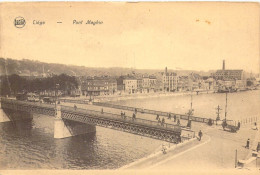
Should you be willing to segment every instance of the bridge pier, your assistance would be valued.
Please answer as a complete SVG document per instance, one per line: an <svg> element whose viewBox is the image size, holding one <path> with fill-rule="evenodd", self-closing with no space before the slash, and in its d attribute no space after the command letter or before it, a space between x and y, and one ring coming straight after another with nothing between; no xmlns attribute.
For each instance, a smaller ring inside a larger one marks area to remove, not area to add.
<svg viewBox="0 0 260 175"><path fill-rule="evenodd" d="M56 108L56 112L54 122L54 138L63 138L70 137L74 136L88 133L97 131L96 130L96 126L79 122L67 120L61 118L61 106L58 105Z"/></svg>
<svg viewBox="0 0 260 175"><path fill-rule="evenodd" d="M0 123L5 122L13 121L26 120L31 120L33 118L33 114L29 112L25 111L11 109L3 107L2 109L2 104L0 101Z"/></svg>
<svg viewBox="0 0 260 175"><path fill-rule="evenodd" d="M10 121L9 117L7 115L3 109L2 110L1 100L0 102L0 123L5 122L6 122Z"/></svg>

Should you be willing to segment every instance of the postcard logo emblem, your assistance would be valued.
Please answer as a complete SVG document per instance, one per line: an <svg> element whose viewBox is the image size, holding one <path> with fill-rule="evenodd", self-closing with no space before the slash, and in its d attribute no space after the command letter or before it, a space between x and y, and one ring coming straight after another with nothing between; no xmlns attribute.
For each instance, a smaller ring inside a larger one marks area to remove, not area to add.
<svg viewBox="0 0 260 175"><path fill-rule="evenodd" d="M25 26L26 22L24 18L19 16L20 17L16 17L14 20L14 26L17 28L23 28Z"/></svg>

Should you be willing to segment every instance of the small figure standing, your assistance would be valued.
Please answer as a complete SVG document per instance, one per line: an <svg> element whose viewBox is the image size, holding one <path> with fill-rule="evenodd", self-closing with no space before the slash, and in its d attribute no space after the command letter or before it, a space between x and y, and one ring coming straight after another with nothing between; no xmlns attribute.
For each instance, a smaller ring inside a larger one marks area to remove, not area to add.
<svg viewBox="0 0 260 175"><path fill-rule="evenodd" d="M161 122L160 118L158 118L158 119L158 123L160 126Z"/></svg>
<svg viewBox="0 0 260 175"><path fill-rule="evenodd" d="M176 122L176 115L174 115L174 122Z"/></svg>
<svg viewBox="0 0 260 175"><path fill-rule="evenodd" d="M163 126L164 126L165 120L163 117L161 124Z"/></svg>
<svg viewBox="0 0 260 175"><path fill-rule="evenodd" d="M255 126L255 130L258 130L256 121L254 124Z"/></svg>
<svg viewBox="0 0 260 175"><path fill-rule="evenodd" d="M177 123L177 125L180 125L180 120L178 118Z"/></svg>
<svg viewBox="0 0 260 175"><path fill-rule="evenodd" d="M157 113L156 120L159 120L160 119L158 114Z"/></svg>
<svg viewBox="0 0 260 175"><path fill-rule="evenodd" d="M101 112L103 115L103 108L101 108Z"/></svg>
<svg viewBox="0 0 260 175"><path fill-rule="evenodd" d="M135 113L137 113L137 108L135 108Z"/></svg>
<svg viewBox="0 0 260 175"><path fill-rule="evenodd" d="M132 118L134 121L136 119L136 115L137 114L133 113Z"/></svg>
<svg viewBox="0 0 260 175"><path fill-rule="evenodd" d="M199 138L199 141L201 141L202 135L203 135L201 129L198 134Z"/></svg>
<svg viewBox="0 0 260 175"><path fill-rule="evenodd" d="M163 154L164 154L168 153L166 151L167 149L163 143L162 145L162 150Z"/></svg>
<svg viewBox="0 0 260 175"><path fill-rule="evenodd" d="M250 141L249 137L248 140L247 140L245 148L249 149Z"/></svg>
<svg viewBox="0 0 260 175"><path fill-rule="evenodd" d="M260 150L260 142L258 142L257 148L257 152L259 152Z"/></svg>
<svg viewBox="0 0 260 175"><path fill-rule="evenodd" d="M169 114L168 117L168 119L171 119L171 114Z"/></svg>
<svg viewBox="0 0 260 175"><path fill-rule="evenodd" d="M78 109L77 108L76 104L74 104L74 110Z"/></svg>
<svg viewBox="0 0 260 175"><path fill-rule="evenodd" d="M239 121L238 123L238 127L237 125L238 131L240 129L240 125L241 125Z"/></svg>

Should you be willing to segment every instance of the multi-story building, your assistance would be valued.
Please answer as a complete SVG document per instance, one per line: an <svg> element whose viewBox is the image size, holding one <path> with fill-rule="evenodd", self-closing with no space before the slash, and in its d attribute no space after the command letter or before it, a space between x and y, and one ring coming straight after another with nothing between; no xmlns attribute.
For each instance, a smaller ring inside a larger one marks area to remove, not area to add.
<svg viewBox="0 0 260 175"><path fill-rule="evenodd" d="M92 78L88 78L82 82L82 91L83 95L90 96L108 95L113 94L117 91L117 82L115 78L107 77L90 77Z"/></svg>
<svg viewBox="0 0 260 175"><path fill-rule="evenodd" d="M155 90L156 89L156 85L157 79L155 76L149 76L149 85L150 89Z"/></svg>
<svg viewBox="0 0 260 175"><path fill-rule="evenodd" d="M244 78L244 71L242 70L226 70L225 67L225 60L223 60L223 65L222 70L218 70L212 75L216 78L214 79L221 80L243 80Z"/></svg>
<svg viewBox="0 0 260 175"><path fill-rule="evenodd" d="M143 89L149 89L150 87L149 80L149 76L143 76L142 81Z"/></svg>
<svg viewBox="0 0 260 175"><path fill-rule="evenodd" d="M142 92L143 88L143 82L142 78L137 78L137 88L138 92Z"/></svg>
<svg viewBox="0 0 260 175"><path fill-rule="evenodd" d="M179 76L179 81L177 87L178 91L183 91L190 90L189 86L190 82L188 81L190 81L189 76Z"/></svg>
<svg viewBox="0 0 260 175"><path fill-rule="evenodd" d="M130 94L132 93L136 93L137 91L137 83L138 85L137 81L138 82L136 78L135 77L127 76L129 77L125 77L123 80L124 88L125 92Z"/></svg>
<svg viewBox="0 0 260 175"><path fill-rule="evenodd" d="M177 75L177 73L171 72L172 73L167 72L167 68L166 66L165 71L163 75L163 87L164 91L176 91L177 89L179 78Z"/></svg>

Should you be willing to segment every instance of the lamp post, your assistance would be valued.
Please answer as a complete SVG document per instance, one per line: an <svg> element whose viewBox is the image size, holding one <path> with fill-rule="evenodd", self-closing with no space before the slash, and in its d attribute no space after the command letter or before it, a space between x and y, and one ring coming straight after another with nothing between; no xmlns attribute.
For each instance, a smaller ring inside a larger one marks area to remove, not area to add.
<svg viewBox="0 0 260 175"><path fill-rule="evenodd" d="M226 99L225 112L225 120L226 122L227 110L227 91L226 94Z"/></svg>
<svg viewBox="0 0 260 175"><path fill-rule="evenodd" d="M55 87L55 110L57 106L57 93L59 86L59 84L56 84Z"/></svg>

